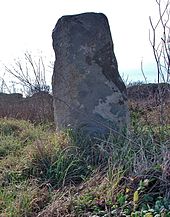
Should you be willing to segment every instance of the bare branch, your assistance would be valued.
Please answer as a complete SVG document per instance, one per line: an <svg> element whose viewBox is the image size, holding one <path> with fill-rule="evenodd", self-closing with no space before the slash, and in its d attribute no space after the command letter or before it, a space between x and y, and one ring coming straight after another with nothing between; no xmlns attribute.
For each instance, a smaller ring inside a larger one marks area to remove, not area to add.
<svg viewBox="0 0 170 217"><path fill-rule="evenodd" d="M27 93L25 94L31 95L36 92L44 91L49 92L51 86L47 85L45 78L46 80L45 72L46 74L45 67L42 56L37 59L39 60L35 61L33 58L31 54L32 53L26 52L24 55L25 59L25 63L20 60L15 61L15 65L10 68L6 66L5 65L5 70L10 74L16 78L23 87L24 90L27 89Z"/></svg>

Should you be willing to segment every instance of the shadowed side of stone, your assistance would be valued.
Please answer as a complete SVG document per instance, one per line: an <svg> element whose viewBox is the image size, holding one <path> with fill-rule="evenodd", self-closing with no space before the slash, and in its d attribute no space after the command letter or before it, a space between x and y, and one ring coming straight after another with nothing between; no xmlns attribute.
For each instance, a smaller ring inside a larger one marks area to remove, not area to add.
<svg viewBox="0 0 170 217"><path fill-rule="evenodd" d="M119 74L117 62L114 53L112 40L109 25L106 16L100 13L84 13L84 14L64 16L59 19L53 31L52 37L53 39L53 46L55 53L55 61L52 84L54 101L54 116L57 129L61 130L70 127L74 129L80 129L91 134L97 133L103 134L108 133L111 129L118 130L118 131L128 124L129 116L127 105L127 99L126 88Z"/></svg>

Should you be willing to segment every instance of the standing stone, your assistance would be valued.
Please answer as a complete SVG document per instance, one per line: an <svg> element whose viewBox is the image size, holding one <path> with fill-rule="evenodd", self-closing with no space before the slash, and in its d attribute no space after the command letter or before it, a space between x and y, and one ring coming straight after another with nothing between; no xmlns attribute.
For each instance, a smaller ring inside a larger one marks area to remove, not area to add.
<svg viewBox="0 0 170 217"><path fill-rule="evenodd" d="M107 134L111 129L119 131L128 124L129 116L127 105L127 99L126 88L119 74L117 62L114 53L112 40L108 21L105 15L100 13L82 13L84 14L64 16L59 19L52 33L53 42L53 46L55 53L55 61L52 84L54 101L54 115L56 126L59 131L68 127L76 130L80 129L89 134Z"/></svg>

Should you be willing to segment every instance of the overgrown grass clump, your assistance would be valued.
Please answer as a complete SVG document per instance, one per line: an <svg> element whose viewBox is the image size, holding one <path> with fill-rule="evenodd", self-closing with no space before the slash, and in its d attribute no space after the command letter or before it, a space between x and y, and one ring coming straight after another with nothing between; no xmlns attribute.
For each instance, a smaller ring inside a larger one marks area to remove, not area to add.
<svg viewBox="0 0 170 217"><path fill-rule="evenodd" d="M53 194L53 190L62 187L66 185L79 183L89 174L90 170L82 154L76 146L72 144L68 137L64 134L57 135L52 127L49 125L44 126L40 125L36 126L26 121L10 120L0 119L0 198L0 212L2 216L31 216L46 206ZM40 192L46 195L44 200L40 203L39 200L42 200Z"/></svg>
<svg viewBox="0 0 170 217"><path fill-rule="evenodd" d="M128 134L110 134L109 138L96 138L92 140L70 130L60 133L56 133L54 128L51 124L35 125L26 121L20 121L12 119L0 119L0 216L11 216L15 217L26 216L102 216L170 216L170 186L169 182L170 176L170 126L154 126L142 125L133 115L132 126Z"/></svg>

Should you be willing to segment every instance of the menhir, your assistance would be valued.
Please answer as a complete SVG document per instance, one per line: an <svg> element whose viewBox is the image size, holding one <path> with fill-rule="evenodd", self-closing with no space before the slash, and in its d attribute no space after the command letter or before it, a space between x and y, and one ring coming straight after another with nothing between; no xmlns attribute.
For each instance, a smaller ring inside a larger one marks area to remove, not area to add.
<svg viewBox="0 0 170 217"><path fill-rule="evenodd" d="M117 62L113 49L113 44L108 21L105 15L100 13L83 13L83 14L64 16L59 19L52 33L53 42L53 46L55 53L55 62L52 83L54 102L54 112L55 122L58 130L62 130L66 128L71 128L74 130L80 130L91 135L105 135L110 132L119 132L128 125L129 119L129 115L127 103L127 97L126 88L119 74Z"/></svg>

